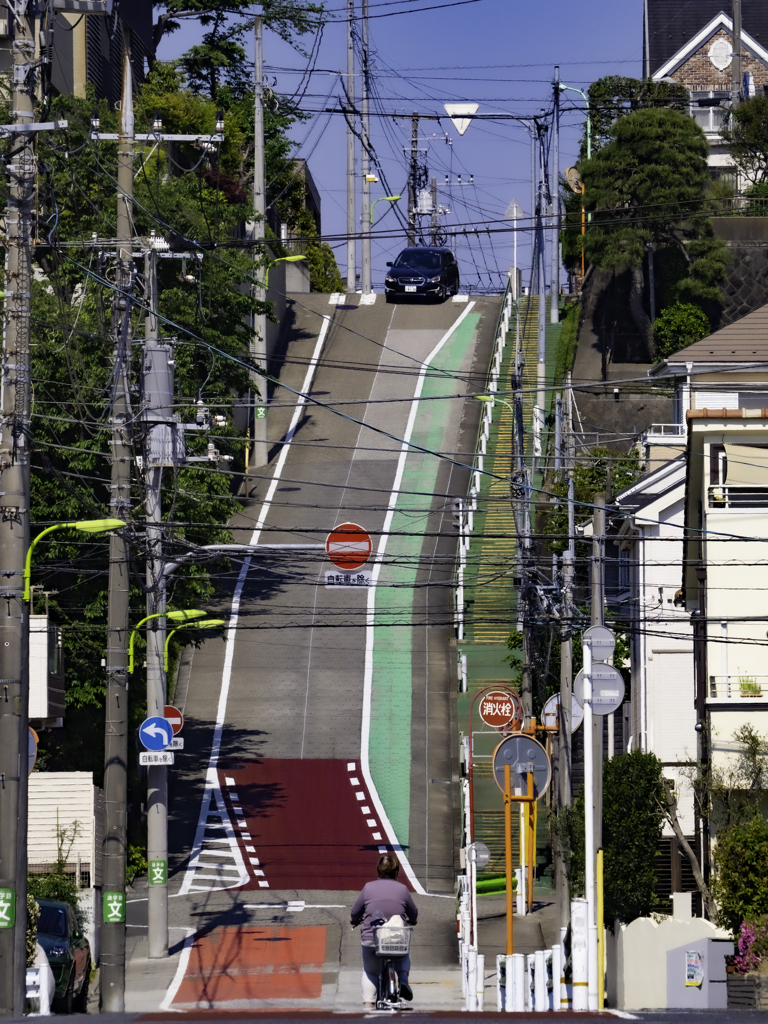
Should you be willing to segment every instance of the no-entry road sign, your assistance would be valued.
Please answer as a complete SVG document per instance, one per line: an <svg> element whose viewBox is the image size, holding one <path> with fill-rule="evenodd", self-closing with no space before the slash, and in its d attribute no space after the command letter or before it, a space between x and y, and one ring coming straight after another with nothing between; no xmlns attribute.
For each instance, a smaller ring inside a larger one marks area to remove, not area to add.
<svg viewBox="0 0 768 1024"><path fill-rule="evenodd" d="M183 715L175 706L167 705L164 708L164 718L171 724L174 736L181 732L183 725Z"/></svg>
<svg viewBox="0 0 768 1024"><path fill-rule="evenodd" d="M339 568L347 571L359 568L365 564L370 556L372 549L372 542L368 533L359 525L352 523L345 523L335 527L326 540L326 552L329 559Z"/></svg>

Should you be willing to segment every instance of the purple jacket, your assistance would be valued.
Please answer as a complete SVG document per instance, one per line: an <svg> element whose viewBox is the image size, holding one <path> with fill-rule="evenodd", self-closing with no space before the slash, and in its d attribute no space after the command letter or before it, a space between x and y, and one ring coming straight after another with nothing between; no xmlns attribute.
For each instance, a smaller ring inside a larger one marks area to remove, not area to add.
<svg viewBox="0 0 768 1024"><path fill-rule="evenodd" d="M351 910L351 924L356 925L362 921L361 940L364 945L374 945L373 922L388 921L393 915L401 915L411 926L417 923L418 911L410 892L404 884L392 879L377 879L366 884Z"/></svg>

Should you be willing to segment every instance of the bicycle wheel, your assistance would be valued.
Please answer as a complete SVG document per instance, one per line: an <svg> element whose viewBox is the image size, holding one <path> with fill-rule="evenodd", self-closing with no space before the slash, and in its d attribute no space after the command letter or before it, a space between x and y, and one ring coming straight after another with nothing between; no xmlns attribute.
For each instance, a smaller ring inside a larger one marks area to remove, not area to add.
<svg viewBox="0 0 768 1024"><path fill-rule="evenodd" d="M396 969L392 961L387 961L387 997L389 1002L394 1003L399 1002L399 981Z"/></svg>

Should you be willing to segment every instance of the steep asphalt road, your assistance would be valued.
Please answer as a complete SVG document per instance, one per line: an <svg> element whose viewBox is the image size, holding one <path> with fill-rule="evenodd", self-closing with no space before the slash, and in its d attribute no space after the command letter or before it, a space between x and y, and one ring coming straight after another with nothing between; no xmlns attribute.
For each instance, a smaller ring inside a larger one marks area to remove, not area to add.
<svg viewBox="0 0 768 1024"><path fill-rule="evenodd" d="M358 939L345 934L343 922L355 890L374 875L378 852L397 849L423 915L414 940L414 966L455 968L454 880L457 795L453 709L456 676L452 621L455 542L451 496L466 493L468 473L459 466L474 447L480 405L460 396L483 390L500 301L499 297L433 306L416 305L328 306L328 296L294 296L279 380L325 404L298 406L291 393L279 388L271 398L269 466L254 472L241 515L231 524L235 541L266 545L320 545L335 524L354 521L372 534L374 587L325 587L325 572L334 569L321 550L285 548L234 563L216 610L229 624L226 640L209 642L195 655L180 696L185 705L185 752L178 756L172 782L171 826L173 923L199 930L174 1007L288 1005L292 999L327 1002L342 969L359 970ZM270 934L248 939L256 974L285 974L286 941L297 951L287 958L298 973L317 973L311 996L289 988L243 988L225 972L214 999L209 999L211 950L241 949L254 900L272 915ZM267 952L280 946L283 967ZM308 932L285 940L282 929ZM406 436L427 453L400 443ZM301 900L308 910L294 917Z"/></svg>

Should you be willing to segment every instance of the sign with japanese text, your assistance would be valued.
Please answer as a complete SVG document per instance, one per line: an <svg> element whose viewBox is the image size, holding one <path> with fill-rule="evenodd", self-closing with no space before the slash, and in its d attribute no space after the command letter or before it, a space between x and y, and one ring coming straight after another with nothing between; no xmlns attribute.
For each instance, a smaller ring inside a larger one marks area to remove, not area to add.
<svg viewBox="0 0 768 1024"><path fill-rule="evenodd" d="M150 860L148 863L148 880L150 885L167 885L167 860Z"/></svg>
<svg viewBox="0 0 768 1024"><path fill-rule="evenodd" d="M142 751L139 755L139 764L143 766L156 765L174 765L174 754L169 751L154 752L146 751Z"/></svg>
<svg viewBox="0 0 768 1024"><path fill-rule="evenodd" d="M15 924L15 911L16 899L14 890L10 888L0 888L0 929L12 929Z"/></svg>
<svg viewBox="0 0 768 1024"><path fill-rule="evenodd" d="M104 892L103 897L103 919L104 923L124 923L126 918L126 900L125 893L121 892Z"/></svg>
<svg viewBox="0 0 768 1024"><path fill-rule="evenodd" d="M513 692L502 689L487 692L481 699L479 711L482 721L490 727L498 729L505 727L518 716L519 699Z"/></svg>
<svg viewBox="0 0 768 1024"><path fill-rule="evenodd" d="M372 573L368 571L347 572L333 571L327 571L325 574L325 588L349 588L372 587Z"/></svg>

